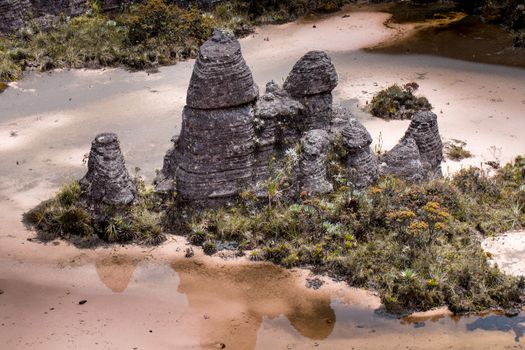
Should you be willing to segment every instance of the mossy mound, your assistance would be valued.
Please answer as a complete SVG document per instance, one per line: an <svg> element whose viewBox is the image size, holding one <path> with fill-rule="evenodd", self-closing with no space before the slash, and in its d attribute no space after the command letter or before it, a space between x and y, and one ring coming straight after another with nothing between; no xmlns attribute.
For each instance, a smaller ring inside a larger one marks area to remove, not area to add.
<svg viewBox="0 0 525 350"><path fill-rule="evenodd" d="M375 95L371 102L370 111L374 116L385 119L411 119L414 114L420 111L433 109L431 105L425 97L418 97L413 94L419 87L417 83L409 83L401 87L397 85L393 85Z"/></svg>
<svg viewBox="0 0 525 350"><path fill-rule="evenodd" d="M77 180L63 186L54 198L44 202L24 215L24 220L28 225L36 230L38 239L44 242L60 239L66 240L81 248L89 248L108 243L135 243L145 245L157 245L165 241L166 237L161 230L161 213L157 209L158 203L151 190L141 184L138 199L130 206L119 208L111 206L105 206L103 215L91 213L81 201L81 187Z"/></svg>

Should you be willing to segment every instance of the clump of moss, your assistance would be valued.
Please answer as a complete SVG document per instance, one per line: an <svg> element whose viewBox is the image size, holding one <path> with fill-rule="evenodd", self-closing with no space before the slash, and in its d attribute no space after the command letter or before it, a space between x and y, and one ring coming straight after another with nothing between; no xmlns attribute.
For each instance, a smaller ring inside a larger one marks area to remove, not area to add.
<svg viewBox="0 0 525 350"><path fill-rule="evenodd" d="M413 94L419 87L417 83L409 83L401 87L397 85L393 85L375 95L371 102L370 111L374 116L385 119L411 119L414 114L422 110L431 110L432 106L425 97L417 97Z"/></svg>
<svg viewBox="0 0 525 350"><path fill-rule="evenodd" d="M445 144L444 150L447 157L448 158L454 161L460 161L467 158L471 158L473 156L471 152L466 149L465 150L466 143L462 141L458 140L452 140L452 141Z"/></svg>
<svg viewBox="0 0 525 350"><path fill-rule="evenodd" d="M106 207L103 215L93 213L87 209L81 200L81 188L77 180L63 186L54 198L42 203L24 215L24 221L36 230L38 239L45 242L57 239L65 239L80 247L93 247L105 243L136 243L146 245L158 245L167 239L161 230L161 214L154 206L153 193L144 187L139 187L140 193L133 206L122 208Z"/></svg>
<svg viewBox="0 0 525 350"><path fill-rule="evenodd" d="M234 207L195 213L190 217L194 228L189 239L207 248L210 242L235 240L245 249L253 249L250 258L254 260L267 260L286 267L303 266L326 272L353 285L377 290L388 311L403 312L410 310L425 310L444 305L454 312L472 312L494 307L504 309L521 306L525 281L504 274L496 267L490 265L480 244L479 235L492 235L525 226L525 158L519 157L512 163L499 170L496 176L490 178L482 169L474 168L465 169L450 179L437 180L419 185L410 184L395 178L383 178L366 191L357 192L341 185L335 193L319 197L304 197L294 204L282 201L259 205L246 203L247 199Z"/></svg>

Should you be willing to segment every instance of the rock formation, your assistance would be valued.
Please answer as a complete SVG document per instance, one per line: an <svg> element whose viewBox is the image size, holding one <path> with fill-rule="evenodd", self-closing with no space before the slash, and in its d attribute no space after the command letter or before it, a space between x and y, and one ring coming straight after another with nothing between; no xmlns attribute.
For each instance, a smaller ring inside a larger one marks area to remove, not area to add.
<svg viewBox="0 0 525 350"><path fill-rule="evenodd" d="M206 207L224 203L236 198L239 193L253 184L257 160L256 147L254 104L258 94L258 89L254 82L250 71L242 57L239 43L234 37L216 30L213 36L200 49L188 90L187 105L184 109L181 134L174 147L166 156L162 173L163 178L157 186L157 190L161 191L167 188L166 181L176 179L176 187L179 198L186 202Z"/></svg>
<svg viewBox="0 0 525 350"><path fill-rule="evenodd" d="M165 156L164 165L156 186L158 192L177 191L178 198L192 206L211 207L234 202L242 191L252 187L258 196L265 196L264 182L270 177L270 165L273 160L278 168L288 151L301 142L302 150L297 169L292 169L289 180L292 185L287 197L295 197L299 191L315 195L332 191L333 187L327 178L328 151L339 134L348 180L357 188L367 187L378 178L380 170L378 159L371 149L372 136L348 111L333 106L331 91L337 86L337 74L331 60L324 52L314 51L307 53L294 66L282 88L273 81L267 84L265 94L258 98L258 89L247 65L242 56L239 42L233 37L217 30L212 37L201 46L188 89L187 104L184 109L181 135L173 139L174 145ZM415 116L403 140L382 158L381 173L403 177L411 181L421 181L427 173L438 171L442 158L442 148L435 115L429 112L422 112Z"/></svg>
<svg viewBox="0 0 525 350"><path fill-rule="evenodd" d="M243 190L251 185L253 177L253 170L256 162L255 149L254 112L252 105L248 104L244 106L212 110L200 110L186 107L183 112L183 124L178 146L180 160L176 172L177 192L181 199L206 206L227 201L234 198Z"/></svg>
<svg viewBox="0 0 525 350"><path fill-rule="evenodd" d="M421 160L419 151L415 141L411 138L405 138L381 158L382 163L381 166L381 173L384 175L393 175L407 180L411 182L421 182L426 176Z"/></svg>
<svg viewBox="0 0 525 350"><path fill-rule="evenodd" d="M256 180L262 180L268 178L268 165L273 156L277 156L283 153L286 149L294 146L300 139L303 131L296 127L301 124L300 123L304 106L290 96L286 91L281 89L274 81L267 83L266 89L266 93L258 99L255 109L255 113L256 131L258 139L257 146L257 168L255 172Z"/></svg>
<svg viewBox="0 0 525 350"><path fill-rule="evenodd" d="M286 80L283 88L292 96L297 99L305 106L304 122L306 130L321 129L326 129L330 124L333 117L333 111L332 104L333 100L331 91L337 86L338 79L336 71L330 59L326 53L322 51L311 51L304 55L294 66Z"/></svg>
<svg viewBox="0 0 525 350"><path fill-rule="evenodd" d="M428 178L442 177L441 165L443 158L443 144L439 132L437 121L437 116L433 112L427 111L421 111L414 115L408 129L405 134L404 139L409 138L414 139L420 154L422 164L426 171Z"/></svg>
<svg viewBox="0 0 525 350"><path fill-rule="evenodd" d="M253 102L258 96L258 88L253 80L251 72L241 53L240 43L232 37L216 30L211 38L202 45L199 51L199 56L195 64L187 95L187 106L196 109L218 109L238 106Z"/></svg>
<svg viewBox="0 0 525 350"><path fill-rule="evenodd" d="M20 28L24 26L25 22L28 18L28 13L27 9L31 8L31 4L30 0L0 0L0 31L6 32Z"/></svg>
<svg viewBox="0 0 525 350"><path fill-rule="evenodd" d="M92 143L91 149L88 161L88 170L86 174L80 181L82 192L81 200L91 209L97 211L104 205L124 206L133 202L137 194L137 189L126 168L123 156L121 152L118 138L116 134L110 133L98 134Z"/></svg>
<svg viewBox="0 0 525 350"><path fill-rule="evenodd" d="M302 153L301 154L299 179L301 192L305 192L310 195L314 195L327 193L333 191L333 186L327 179L327 171L328 153L330 145L329 137L327 132L323 130L311 130L301 140Z"/></svg>
<svg viewBox="0 0 525 350"><path fill-rule="evenodd" d="M337 85L337 74L335 68L327 54L322 51L310 51L301 58L294 66L286 80L283 88L288 91L293 97L301 97L321 94L332 91Z"/></svg>
<svg viewBox="0 0 525 350"><path fill-rule="evenodd" d="M373 183L378 178L378 162L370 147L372 140L371 136L364 126L355 119L350 119L344 128L341 133L343 147L347 150L346 161L346 166L348 179L352 184L358 188L363 188Z"/></svg>

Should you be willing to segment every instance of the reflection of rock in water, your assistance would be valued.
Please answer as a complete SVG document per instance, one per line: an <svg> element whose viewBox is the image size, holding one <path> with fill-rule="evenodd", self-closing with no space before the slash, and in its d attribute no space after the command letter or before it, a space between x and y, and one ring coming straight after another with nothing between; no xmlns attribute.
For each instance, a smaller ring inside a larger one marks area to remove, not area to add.
<svg viewBox="0 0 525 350"><path fill-rule="evenodd" d="M133 258L121 255L112 255L96 260L95 266L100 279L106 286L116 293L121 293L126 289L133 275L133 273L138 263L138 260Z"/></svg>
<svg viewBox="0 0 525 350"><path fill-rule="evenodd" d="M525 315L521 315L517 317L508 317L500 315L490 315L490 316L478 319L472 323L467 325L467 330L470 331L480 330L491 331L497 331L508 332L513 331L515 335L514 341L519 342L520 338L525 334L525 327L521 323L525 323Z"/></svg>
<svg viewBox="0 0 525 350"><path fill-rule="evenodd" d="M231 265L223 266L219 265L213 266L204 265L194 260L180 260L172 263L172 268L179 274L180 280L178 292L186 294L191 308L205 315L201 323L201 345L205 346L221 342L239 349L253 349L256 344L258 331L264 316L272 319L284 314L296 330L305 337L317 340L325 339L332 333L336 319L335 313L330 304L330 296L319 291L297 288L292 272L267 264ZM224 331L229 329L229 338L224 340Z"/></svg>

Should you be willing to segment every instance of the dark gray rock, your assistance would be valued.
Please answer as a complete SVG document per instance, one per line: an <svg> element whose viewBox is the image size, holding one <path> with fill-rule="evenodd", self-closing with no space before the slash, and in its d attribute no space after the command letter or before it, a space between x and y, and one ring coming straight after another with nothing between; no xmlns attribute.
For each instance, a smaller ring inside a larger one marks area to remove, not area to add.
<svg viewBox="0 0 525 350"><path fill-rule="evenodd" d="M305 192L310 195L314 195L327 193L333 191L333 186L327 179L327 172L328 152L330 147L330 143L328 133L323 130L310 130L301 140L302 150L300 164L300 172L299 179L301 192Z"/></svg>
<svg viewBox="0 0 525 350"><path fill-rule="evenodd" d="M156 177L154 181L156 193L165 194L171 193L176 190L175 183L176 180L175 177L179 162L180 162L180 153L178 147L179 136L177 135L172 138L173 145L167 152L164 158L163 167L160 172Z"/></svg>
<svg viewBox="0 0 525 350"><path fill-rule="evenodd" d="M31 8L31 4L30 0L0 0L0 31L7 32L15 30L20 28L24 26L25 22L29 19L29 9Z"/></svg>
<svg viewBox="0 0 525 350"><path fill-rule="evenodd" d="M330 92L314 95L306 96L301 99L300 100L305 107L304 118L303 122L306 130L321 129L327 130L330 126L332 122L334 114L333 109L333 99L332 94Z"/></svg>
<svg viewBox="0 0 525 350"><path fill-rule="evenodd" d="M441 165L443 158L443 144L439 132L436 113L428 111L422 111L415 114L412 119L408 129L405 134L404 139L409 138L413 138L418 148L423 166L428 173L429 178L442 177Z"/></svg>
<svg viewBox="0 0 525 350"><path fill-rule="evenodd" d="M322 51L310 51L301 58L294 66L286 80L283 88L288 91L293 97L300 97L330 92L337 86L338 79L336 70L330 59L326 53Z"/></svg>
<svg viewBox="0 0 525 350"><path fill-rule="evenodd" d="M365 127L355 119L350 119L341 133L343 147L345 147L348 153L345 160L348 180L358 188L363 188L372 184L378 178L379 173L377 157L373 153L370 148L372 141L372 137Z"/></svg>
<svg viewBox="0 0 525 350"><path fill-rule="evenodd" d="M300 122L304 108L302 104L292 98L274 82L269 82L266 88L267 93L259 98L255 107L255 121L257 137L257 162L255 172L255 177L256 181L267 179L269 175L268 167L272 158L281 154L288 148L293 147L300 139L302 135L302 131L297 126Z"/></svg>
<svg viewBox="0 0 525 350"><path fill-rule="evenodd" d="M381 173L384 175L392 175L413 182L420 182L425 178L426 172L422 165L419 151L415 141L411 138L405 138L381 158Z"/></svg>
<svg viewBox="0 0 525 350"><path fill-rule="evenodd" d="M178 196L185 201L199 205L208 206L225 203L237 197L239 193L253 184L253 173L256 162L255 145L254 111L251 104L239 107L213 110L199 110L186 107L183 113L183 122L181 134L178 143L179 161L176 172L176 179Z"/></svg>
<svg viewBox="0 0 525 350"><path fill-rule="evenodd" d="M103 205L125 206L133 202L137 194L137 189L126 168L123 156L120 147L117 135L113 133L105 133L97 135L92 144L88 162L88 170L86 175L80 181L82 192L82 201L92 209L97 210Z"/></svg>
<svg viewBox="0 0 525 350"><path fill-rule="evenodd" d="M226 33L216 30L211 38L202 45L199 51L199 55L196 61L190 83L187 96L187 106L196 109L215 109L232 107L254 102L258 96L258 88L254 81L250 70L241 54L241 48L237 39Z"/></svg>

